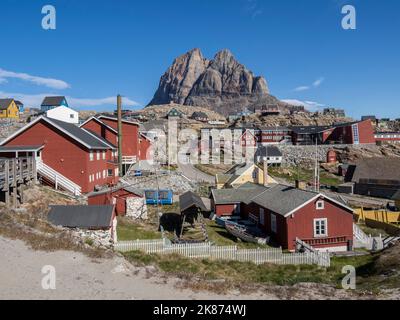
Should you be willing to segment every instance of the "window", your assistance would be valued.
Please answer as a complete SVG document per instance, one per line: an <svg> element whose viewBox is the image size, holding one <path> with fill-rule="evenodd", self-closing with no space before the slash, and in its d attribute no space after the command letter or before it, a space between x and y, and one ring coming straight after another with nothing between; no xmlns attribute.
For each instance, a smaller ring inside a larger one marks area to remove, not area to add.
<svg viewBox="0 0 400 320"><path fill-rule="evenodd" d="M105 169L103 172L103 179L105 179L107 175L107 171Z"/></svg>
<svg viewBox="0 0 400 320"><path fill-rule="evenodd" d="M260 219L260 224L264 226L265 224L265 212L263 208L260 208L260 217L259 221Z"/></svg>
<svg viewBox="0 0 400 320"><path fill-rule="evenodd" d="M103 160L107 159L106 158L106 151L103 151L102 156L103 154Z"/></svg>
<svg viewBox="0 0 400 320"><path fill-rule="evenodd" d="M89 155L90 162L91 161L95 160L94 159L94 156L92 150Z"/></svg>
<svg viewBox="0 0 400 320"><path fill-rule="evenodd" d="M100 160L100 151L98 151L96 152L97 160Z"/></svg>
<svg viewBox="0 0 400 320"><path fill-rule="evenodd" d="M70 119L74 119L74 114L70 114Z"/></svg>
<svg viewBox="0 0 400 320"><path fill-rule="evenodd" d="M93 176L89 175L89 183L93 182L92 181L92 177Z"/></svg>
<svg viewBox="0 0 400 320"><path fill-rule="evenodd" d="M108 169L108 177L112 177L113 175L113 170L112 169Z"/></svg>
<svg viewBox="0 0 400 320"><path fill-rule="evenodd" d="M119 170L117 167L115 170L115 176L118 176L119 174Z"/></svg>
<svg viewBox="0 0 400 320"><path fill-rule="evenodd" d="M277 220L276 215L272 214L271 215L271 230L272 232L277 233Z"/></svg>
<svg viewBox="0 0 400 320"><path fill-rule="evenodd" d="M323 219L315 219L314 222L314 237L323 237L328 236L327 223L327 219L325 218Z"/></svg>
<svg viewBox="0 0 400 320"><path fill-rule="evenodd" d="M317 201L316 205L316 209L319 210L324 210L324 201L322 200L318 201Z"/></svg>
<svg viewBox="0 0 400 320"><path fill-rule="evenodd" d="M235 204L234 207L234 215L236 216L240 216L240 211L241 207L240 209L240 204Z"/></svg>

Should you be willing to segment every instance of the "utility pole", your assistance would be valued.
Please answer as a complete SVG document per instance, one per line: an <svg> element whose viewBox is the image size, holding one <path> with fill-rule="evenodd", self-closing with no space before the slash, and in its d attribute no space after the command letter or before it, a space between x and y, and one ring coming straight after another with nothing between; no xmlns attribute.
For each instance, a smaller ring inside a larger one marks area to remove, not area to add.
<svg viewBox="0 0 400 320"><path fill-rule="evenodd" d="M118 154L119 172L119 176L123 178L123 169L122 150L122 99L121 95L117 95L117 107L118 127Z"/></svg>

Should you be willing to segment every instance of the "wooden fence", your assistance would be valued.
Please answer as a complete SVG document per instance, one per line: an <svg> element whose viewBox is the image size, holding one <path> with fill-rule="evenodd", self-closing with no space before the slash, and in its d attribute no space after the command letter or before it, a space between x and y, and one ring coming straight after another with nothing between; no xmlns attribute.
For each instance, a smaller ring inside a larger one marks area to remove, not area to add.
<svg viewBox="0 0 400 320"><path fill-rule="evenodd" d="M310 252L304 253L283 253L281 248L253 249L238 249L237 246L215 246L210 243L190 244L172 244L166 239L160 239L158 240L140 240L115 243L114 249L121 252L138 251L143 251L149 254L157 253L158 254L178 254L190 258L206 258L214 260L236 261L245 262L251 262L257 264L271 263L272 264L289 265L314 264L325 267L330 267L330 253L314 253Z"/></svg>
<svg viewBox="0 0 400 320"><path fill-rule="evenodd" d="M372 220L384 223L393 224L400 224L400 212L389 211L385 210L367 210L362 208L358 208L354 210L354 211L359 220Z"/></svg>

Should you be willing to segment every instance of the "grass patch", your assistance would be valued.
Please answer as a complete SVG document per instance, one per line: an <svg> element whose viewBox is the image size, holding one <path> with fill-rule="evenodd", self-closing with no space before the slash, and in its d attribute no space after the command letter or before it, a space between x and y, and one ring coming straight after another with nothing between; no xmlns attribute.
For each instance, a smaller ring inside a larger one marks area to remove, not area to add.
<svg viewBox="0 0 400 320"><path fill-rule="evenodd" d="M222 159L221 164L195 164L194 167L199 170L209 175L214 176L217 174L222 174L229 170L232 166L232 164L224 164Z"/></svg>
<svg viewBox="0 0 400 320"><path fill-rule="evenodd" d="M329 268L322 268L312 265L301 265L297 266L289 265L277 265L269 264L257 265L250 263L231 261L214 261L206 259L190 259L177 255L149 255L136 251L123 254L127 259L137 265L154 265L164 272L173 275L188 279L196 277L206 281L211 280L223 279L229 283L239 285L244 283L249 284L292 285L305 282L329 284L339 287L344 276L341 271L344 265L352 265L359 269L371 263L373 259L370 255L366 256L337 258L332 258L332 266Z"/></svg>
<svg viewBox="0 0 400 320"><path fill-rule="evenodd" d="M273 177L281 178L289 182L293 183L298 180L309 182L313 182L314 176L314 170L310 169L301 168L293 167L271 167L269 170L269 174ZM320 183L324 185L333 186L337 186L343 182L341 177L332 174L326 171L321 168L320 175Z"/></svg>
<svg viewBox="0 0 400 320"><path fill-rule="evenodd" d="M147 239L145 240L154 239L161 239L161 233L155 230L154 226L146 226L131 222L127 218L121 217L118 220L117 231L118 241L128 241L140 239Z"/></svg>
<svg viewBox="0 0 400 320"><path fill-rule="evenodd" d="M239 248L245 248L249 249L260 248L264 248L269 247L261 244L249 243L243 242L230 234L225 228L221 227L214 222L210 220L205 220L206 227L209 238L209 240L217 245L222 246L230 246L235 245Z"/></svg>

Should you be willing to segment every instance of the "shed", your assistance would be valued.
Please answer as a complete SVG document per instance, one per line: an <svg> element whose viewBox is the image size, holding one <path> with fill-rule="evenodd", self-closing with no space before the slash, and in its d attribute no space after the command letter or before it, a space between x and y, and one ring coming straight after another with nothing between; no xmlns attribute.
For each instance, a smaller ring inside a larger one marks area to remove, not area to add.
<svg viewBox="0 0 400 320"><path fill-rule="evenodd" d="M48 215L48 221L55 225L70 228L76 228L96 230L103 229L103 230L112 228L114 216L114 205L96 205L92 206L82 205L71 206L63 205L50 206L50 211Z"/></svg>
<svg viewBox="0 0 400 320"><path fill-rule="evenodd" d="M199 214L204 214L204 213L209 211L200 196L190 191L188 191L180 196L179 198L180 204L180 209L181 215L186 217L185 218L186 222L193 223L194 223L194 221L198 219Z"/></svg>
<svg viewBox="0 0 400 320"><path fill-rule="evenodd" d="M116 213L119 216L123 216L127 214L127 198L144 198L144 191L140 189L135 188L131 186L121 186L114 188L108 188L97 192L93 192L88 195L88 205L115 205Z"/></svg>

